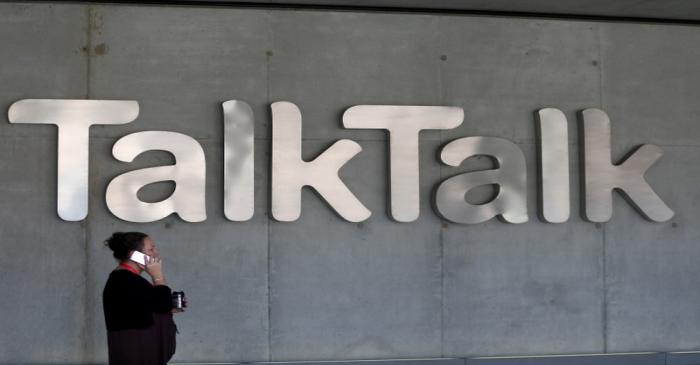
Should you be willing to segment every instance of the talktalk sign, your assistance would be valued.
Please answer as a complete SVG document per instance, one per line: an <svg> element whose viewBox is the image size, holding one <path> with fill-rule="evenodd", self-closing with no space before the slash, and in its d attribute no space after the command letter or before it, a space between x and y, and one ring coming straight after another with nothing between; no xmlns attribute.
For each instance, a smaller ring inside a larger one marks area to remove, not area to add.
<svg viewBox="0 0 700 365"><path fill-rule="evenodd" d="M106 205L117 218L132 222L154 222L174 213L187 222L206 221L205 192L205 154L200 144L191 136L169 131L143 131L123 136L114 143L112 152L115 159L131 163L137 155L152 150L167 151L175 157L175 164L134 170L115 177L106 187ZM497 168L458 174L439 183L436 190L434 206L438 214L450 221L463 224L476 224L497 217L508 223L528 222L526 184L528 176L523 152L512 142L504 138L472 136L455 139L443 147L440 154L441 163L455 168L472 156L485 155L497 160ZM302 113L295 104L288 102L272 102L271 211L273 219L286 222L298 220L301 212L301 189L306 186L313 188L342 218L350 222L362 222L373 214L353 193L338 175L339 169L362 150L361 145L349 139L338 140L310 162L301 158ZM91 125L114 125L130 123L138 117L139 107L137 101L26 99L12 103L8 113L10 123L51 124L58 126L58 177L57 212L64 221L77 221L86 218L88 211L88 175L89 129ZM612 164L610 158L610 121L604 110L588 109L582 111L583 171L582 193L586 220L594 222L610 221L612 213L612 190L620 190L641 214L651 221L662 222L671 219L674 213L654 191L644 178L645 172L664 154L658 146L647 144L641 146L620 165ZM342 117L344 127L350 129L382 129L388 132L390 171L390 216L398 222L413 222L419 217L419 135L421 130L447 130L458 127L463 121L464 113L461 108L444 106L357 105L346 110ZM245 101L231 100L223 103L224 149L224 214L230 221L245 221L252 218L254 211L254 114ZM539 171L539 195L541 215L546 222L556 223L566 222L570 215L568 129L565 115L559 109L547 108L537 112ZM174 181L176 188L170 196L160 202L143 202L136 195L143 186L160 181ZM490 202L477 205L469 203L465 197L468 191L480 185L498 185L498 193Z"/></svg>

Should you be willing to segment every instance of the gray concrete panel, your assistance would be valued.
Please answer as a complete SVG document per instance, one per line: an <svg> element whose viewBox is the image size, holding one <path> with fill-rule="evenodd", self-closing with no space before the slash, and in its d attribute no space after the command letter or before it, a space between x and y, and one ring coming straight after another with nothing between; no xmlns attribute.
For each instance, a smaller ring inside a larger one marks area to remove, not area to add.
<svg viewBox="0 0 700 365"><path fill-rule="evenodd" d="M304 193L301 218L293 223L272 223L270 241L271 258L270 277L271 303L271 360L328 360L400 358L441 356L441 267L439 237L439 221L431 212L426 200L430 193L430 188L439 174L436 164L430 162L434 156L435 143L423 142L421 188L423 202L420 219L412 223L396 223L389 220L386 210L386 148L383 142L362 141L363 151L341 170L341 176L348 186L373 213L367 221L355 225L342 221L314 193ZM305 149L318 152L325 144L305 140Z"/></svg>
<svg viewBox="0 0 700 365"><path fill-rule="evenodd" d="M267 18L262 10L131 6L105 6L91 7L93 29L92 38L90 76L90 97L94 99L127 99L140 101L140 117L130 124L117 127L94 127L97 136L120 136L129 132L147 129L160 129L181 132L197 138L209 138L222 141L221 102L235 98L248 102L254 110L256 119L256 138L267 137L268 126L266 56L269 40Z"/></svg>
<svg viewBox="0 0 700 365"><path fill-rule="evenodd" d="M620 354L601 354L583 355L549 356L519 357L474 358L465 360L467 365L484 365L488 364L499 365L568 365L572 364L581 365L666 365L666 354L662 353L622 353Z"/></svg>
<svg viewBox="0 0 700 365"><path fill-rule="evenodd" d="M541 108L550 107L561 109L570 121L574 122L577 111L600 104L600 78L597 27L595 23L534 19L467 17L442 17L441 22L441 47L447 60L442 61L440 71L444 95L441 104L464 107L465 120L461 127L442 133L448 139L465 136L488 136L505 138L518 142L532 143L536 137L532 114ZM575 134L570 133L570 140L575 142Z"/></svg>
<svg viewBox="0 0 700 365"><path fill-rule="evenodd" d="M15 4L2 3L0 7L0 83L0 136L39 136L48 137L55 136L54 128L48 126L40 127L25 125L10 125L7 119L7 111L13 102L27 98L86 98L86 71L87 57L82 49L86 43L87 6L77 5Z"/></svg>
<svg viewBox="0 0 700 365"><path fill-rule="evenodd" d="M227 221L223 214L223 147L217 142L199 140L207 157L207 221L200 223L186 223L173 215L154 223L141 224L124 222L110 214L105 206L104 197L107 183L118 174L135 169L172 163L172 157L160 152L147 152L131 164L118 162L111 157L112 138L101 138L96 141L91 166L91 201L88 230L88 250L89 260L88 301L94 304L89 311L89 340L87 346L88 359L93 362L105 361L107 352L104 320L101 303L102 290L109 273L116 265L109 250L102 243L115 231L142 231L153 237L165 261L164 270L169 285L174 290L184 290L188 298L189 310L175 317L179 330L177 352L172 362L212 361L216 362L264 360L268 358L267 235L266 192L267 180L266 176L267 143L256 141L256 213L251 221L240 223ZM154 201L167 197L171 190L166 183L143 189L142 199Z"/></svg>
<svg viewBox="0 0 700 365"><path fill-rule="evenodd" d="M438 43L439 37L438 18L434 16L337 12L295 12L271 11L270 16L273 39L272 54L270 58L270 101L291 101L299 106L306 126L302 131L304 139L350 138L356 140L383 140L383 131L343 130L341 119L342 114L349 106L364 104L439 105L440 84L438 76L439 58ZM423 132L423 138L439 139L439 132Z"/></svg>
<svg viewBox="0 0 700 365"><path fill-rule="evenodd" d="M536 211L535 146L521 145L528 163L528 192L529 222L519 225L503 223L495 219L478 225L449 224L443 228L445 284L444 305L444 356L560 354L565 353L592 353L604 351L602 244L604 232L593 224L585 223L576 213L577 203L573 204L572 215L569 222L561 224L547 224L537 220ZM482 161L464 163L461 168L443 168L443 176L490 167ZM571 177L574 182L578 175L572 166ZM474 198L484 199L489 194L474 194ZM576 150L571 147L571 154L575 156Z"/></svg>
<svg viewBox="0 0 700 365"><path fill-rule="evenodd" d="M696 127L700 114L700 105L696 102L700 96L700 69L697 65L697 61L700 56L700 48L691 45L696 44L700 31L697 27L647 25L607 24L601 26L601 63L603 70L603 107L609 115L617 131L615 138L618 142L636 143L651 143L665 145L699 145L700 129Z"/></svg>
<svg viewBox="0 0 700 365"><path fill-rule="evenodd" d="M608 299L608 347L610 351L633 351L652 348L662 351L686 350L700 348L700 312L698 308L700 297L697 288L697 279L700 274L697 258L700 254L700 229L697 224L697 203L700 198L696 180L700 173L697 162L700 157L700 150L696 147L680 147L662 146L665 154L647 175L647 179L677 215L670 221L663 223L651 223L645 220L624 200L616 196L612 220L605 225Z"/></svg>
<svg viewBox="0 0 700 365"><path fill-rule="evenodd" d="M56 141L50 142L40 138L12 137L2 136L0 141L0 199L3 207L0 211L0 247L2 251L0 258L0 290L2 297L0 304L0 363L44 362L48 359L57 362L82 362L82 342L84 338L85 282L85 262L84 231L81 222L69 223L58 220L56 212L56 201L55 184L56 174L55 159Z"/></svg>

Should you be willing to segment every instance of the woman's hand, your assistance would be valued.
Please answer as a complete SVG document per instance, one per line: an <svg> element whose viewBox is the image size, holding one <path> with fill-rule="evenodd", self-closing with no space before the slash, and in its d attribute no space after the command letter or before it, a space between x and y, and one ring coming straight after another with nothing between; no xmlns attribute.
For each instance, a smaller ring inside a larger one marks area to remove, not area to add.
<svg viewBox="0 0 700 365"><path fill-rule="evenodd" d="M162 260L158 257L148 257L147 255L146 260L145 270L151 277L154 285L165 285L165 279L162 272Z"/></svg>

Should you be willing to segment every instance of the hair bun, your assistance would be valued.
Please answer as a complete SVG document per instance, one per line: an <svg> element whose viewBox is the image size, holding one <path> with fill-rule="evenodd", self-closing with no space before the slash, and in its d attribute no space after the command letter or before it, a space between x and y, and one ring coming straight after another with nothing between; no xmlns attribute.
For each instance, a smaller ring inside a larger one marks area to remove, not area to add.
<svg viewBox="0 0 700 365"><path fill-rule="evenodd" d="M119 250L120 242L123 241L124 235L122 232L114 232L111 237L106 240L106 243L109 248L113 251L115 251Z"/></svg>
<svg viewBox="0 0 700 365"><path fill-rule="evenodd" d="M109 249L113 251L113 255L118 261L127 261L130 251L141 250L143 246L143 240L147 235L140 232L114 232L111 237L105 240L105 244Z"/></svg>

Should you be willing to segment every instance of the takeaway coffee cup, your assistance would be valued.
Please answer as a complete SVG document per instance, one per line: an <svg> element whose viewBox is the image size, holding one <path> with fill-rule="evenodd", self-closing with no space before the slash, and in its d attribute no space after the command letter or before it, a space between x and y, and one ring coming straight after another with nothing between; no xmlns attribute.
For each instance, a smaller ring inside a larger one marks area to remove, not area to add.
<svg viewBox="0 0 700 365"><path fill-rule="evenodd" d="M178 291L180 292L175 291L177 292L172 292L172 304L174 309L183 309L184 307L184 301L185 295L184 291Z"/></svg>

